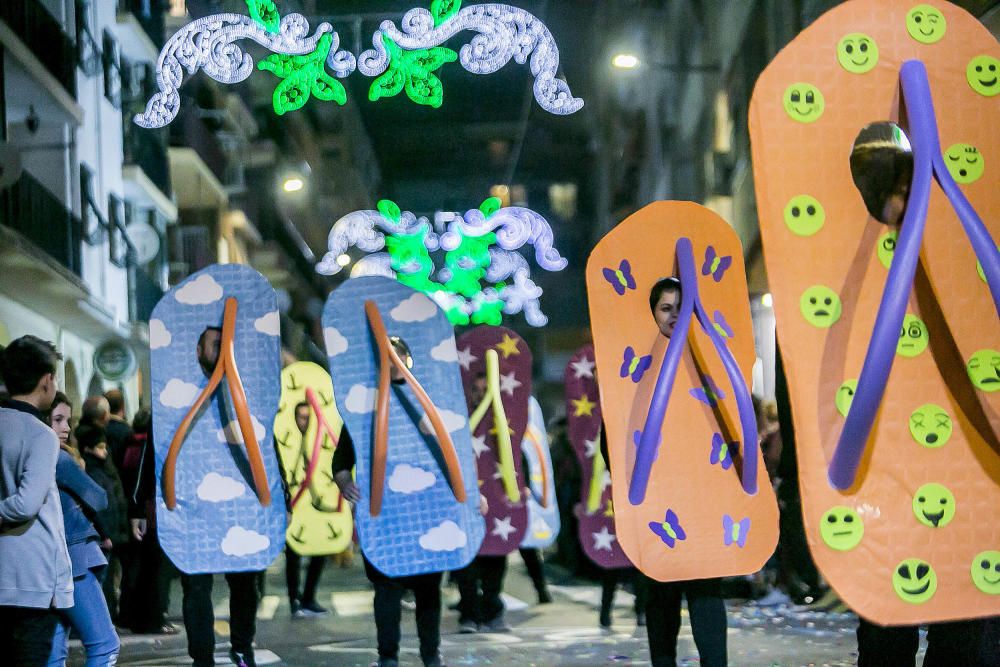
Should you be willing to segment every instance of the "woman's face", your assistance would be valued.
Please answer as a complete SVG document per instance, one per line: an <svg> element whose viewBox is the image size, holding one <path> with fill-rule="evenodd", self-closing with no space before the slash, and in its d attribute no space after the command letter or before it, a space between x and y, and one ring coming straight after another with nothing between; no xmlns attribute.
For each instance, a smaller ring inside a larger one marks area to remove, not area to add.
<svg viewBox="0 0 1000 667"><path fill-rule="evenodd" d="M661 334L668 338L672 335L677 320L680 303L680 295L679 291L673 290L667 290L662 293L654 309L653 315Z"/></svg>
<svg viewBox="0 0 1000 667"><path fill-rule="evenodd" d="M61 443L65 444L68 442L71 430L71 410L69 404L61 403L52 410L50 418L51 422L51 427L58 437Z"/></svg>

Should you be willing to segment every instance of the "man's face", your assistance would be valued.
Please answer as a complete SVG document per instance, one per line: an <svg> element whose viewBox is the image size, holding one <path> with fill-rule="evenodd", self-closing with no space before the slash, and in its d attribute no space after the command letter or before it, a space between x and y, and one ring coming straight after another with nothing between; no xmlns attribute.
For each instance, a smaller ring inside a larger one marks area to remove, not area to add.
<svg viewBox="0 0 1000 667"><path fill-rule="evenodd" d="M668 338L672 335L677 320L680 301L680 295L679 291L673 290L667 290L662 293L654 308L653 315L661 334Z"/></svg>
<svg viewBox="0 0 1000 667"><path fill-rule="evenodd" d="M210 375L214 370L217 365L220 353L221 337L221 332L213 329L206 329L201 339L197 348L198 361L202 369L206 375Z"/></svg>
<svg viewBox="0 0 1000 667"><path fill-rule="evenodd" d="M480 374L473 380L472 389L472 394L473 404L477 405L482 401L486 394L487 390L487 383L485 374Z"/></svg>
<svg viewBox="0 0 1000 667"><path fill-rule="evenodd" d="M301 434L305 434L308 429L310 417L310 409L308 405L297 406L295 413L295 419L296 425Z"/></svg>

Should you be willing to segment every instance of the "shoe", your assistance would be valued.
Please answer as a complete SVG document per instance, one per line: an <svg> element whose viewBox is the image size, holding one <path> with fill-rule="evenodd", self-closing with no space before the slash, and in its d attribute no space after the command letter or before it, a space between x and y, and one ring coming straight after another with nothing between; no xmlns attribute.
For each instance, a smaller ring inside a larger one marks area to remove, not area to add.
<svg viewBox="0 0 1000 667"><path fill-rule="evenodd" d="M412 594L406 594L401 600L401 604L402 608L412 611L416 610L416 604L415 599Z"/></svg>
<svg viewBox="0 0 1000 667"><path fill-rule="evenodd" d="M637 627L646 627L646 616L645 612L636 612L636 623Z"/></svg>
<svg viewBox="0 0 1000 667"><path fill-rule="evenodd" d="M325 608L321 606L314 601L310 601L306 602L302 602L299 606L300 617L316 617L328 615L330 612Z"/></svg>
<svg viewBox="0 0 1000 667"><path fill-rule="evenodd" d="M303 618L304 616L301 612L301 603L297 600L290 600L290 613L293 618Z"/></svg>
<svg viewBox="0 0 1000 667"><path fill-rule="evenodd" d="M553 600L547 588L543 588L538 594L538 603L539 605L552 603Z"/></svg>
<svg viewBox="0 0 1000 667"><path fill-rule="evenodd" d="M399 663L397 659L387 658L380 658L375 662L371 663L371 667L399 667Z"/></svg>
<svg viewBox="0 0 1000 667"><path fill-rule="evenodd" d="M506 622L502 614L492 620L481 625L480 629L482 632L493 633L506 633L511 631L511 627Z"/></svg>
<svg viewBox="0 0 1000 667"><path fill-rule="evenodd" d="M177 635L179 632L178 628L169 622L165 622L154 630L153 634L172 635Z"/></svg>
<svg viewBox="0 0 1000 667"><path fill-rule="evenodd" d="M238 652L234 650L230 650L230 659L232 663L238 667L256 667L256 665L253 654L250 652Z"/></svg>
<svg viewBox="0 0 1000 667"><path fill-rule="evenodd" d="M423 660L424 667L447 667L447 666L443 659L442 655L439 652L436 656L428 660Z"/></svg>
<svg viewBox="0 0 1000 667"><path fill-rule="evenodd" d="M791 603L790 597L778 588L774 588L761 598L755 601L755 606L762 607L785 606Z"/></svg>
<svg viewBox="0 0 1000 667"><path fill-rule="evenodd" d="M479 628L476 622L469 620L461 621L460 619L459 626L459 634L474 634L478 632Z"/></svg>

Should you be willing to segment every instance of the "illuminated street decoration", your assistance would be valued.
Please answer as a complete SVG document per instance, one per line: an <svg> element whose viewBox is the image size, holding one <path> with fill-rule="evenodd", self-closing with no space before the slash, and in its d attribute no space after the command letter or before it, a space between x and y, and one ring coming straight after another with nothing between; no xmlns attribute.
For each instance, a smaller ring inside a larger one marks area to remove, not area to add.
<svg viewBox="0 0 1000 667"><path fill-rule="evenodd" d="M536 263L545 270L556 271L566 268L567 262L554 247L551 227L543 217L530 209L519 207L501 208L498 198L490 198L464 215L453 213L440 215L439 220L449 219L442 234L437 234L426 217L417 217L388 200L379 201L377 210L355 211L335 222L328 239L328 251L317 266L318 273L332 276L342 270L336 259L353 246L369 254L356 263L351 276L384 275L429 295L444 309L454 324L501 324L503 314L523 313L531 326L543 326L548 322L538 303L543 291L532 280L529 262L516 251L527 244L534 247ZM444 266L438 269L430 253L444 251Z"/></svg>
<svg viewBox="0 0 1000 667"><path fill-rule="evenodd" d="M574 113L583 106L583 100L573 97L566 82L556 77L559 65L558 48L550 31L538 18L520 8L495 3L461 7L461 0L433 0L430 10L415 7L404 14L399 28L391 21L384 21L373 36L373 46L358 57L340 47L340 37L329 23L321 22L311 36L308 19L295 13L281 17L273 0L247 0L248 14L221 13L194 20L173 35L162 50L157 65L157 91L148 102L143 113L135 115L134 122L145 129L165 126L178 115L180 104L179 90L186 73L190 77L200 70L220 83L233 84L246 80L253 73L254 61L237 42L248 38L273 52L257 66L282 78L273 95L273 106L278 115L301 108L312 97L344 104L347 90L329 74L343 80L357 69L374 80L368 92L372 101L405 93L415 103L437 108L443 103L443 86L435 72L447 63L457 61L470 73L493 74L512 60L528 65L535 79L533 88L536 101L545 110L558 115ZM477 33L458 53L441 45L463 30Z"/></svg>

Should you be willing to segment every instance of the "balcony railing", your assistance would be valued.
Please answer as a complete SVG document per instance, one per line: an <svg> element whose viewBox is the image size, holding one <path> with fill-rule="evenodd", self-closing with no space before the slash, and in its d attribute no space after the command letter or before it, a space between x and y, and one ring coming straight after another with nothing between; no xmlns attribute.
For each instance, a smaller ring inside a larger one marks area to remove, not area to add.
<svg viewBox="0 0 1000 667"><path fill-rule="evenodd" d="M193 148L215 176L221 181L225 178L226 163L227 159L218 139L198 113L197 108L190 106L180 113L180 117L170 125L170 145Z"/></svg>
<svg viewBox="0 0 1000 667"><path fill-rule="evenodd" d="M154 44L159 49L163 46L164 38L164 14L163 3L159 0L117 0L117 14L130 13L134 15L143 29Z"/></svg>
<svg viewBox="0 0 1000 667"><path fill-rule="evenodd" d="M65 88L72 96L76 96L76 50L73 40L64 31L61 25L43 6L38 0L5 0L0 3L0 18L28 47L44 66Z"/></svg>
<svg viewBox="0 0 1000 667"><path fill-rule="evenodd" d="M171 194L171 185L167 153L159 131L144 129L134 125L129 119L125 119L124 161L126 165L137 165L163 194L169 198Z"/></svg>
<svg viewBox="0 0 1000 667"><path fill-rule="evenodd" d="M0 223L16 231L76 275L81 275L81 255L82 225L80 220L57 198L27 173L23 173L18 181L0 194Z"/></svg>

